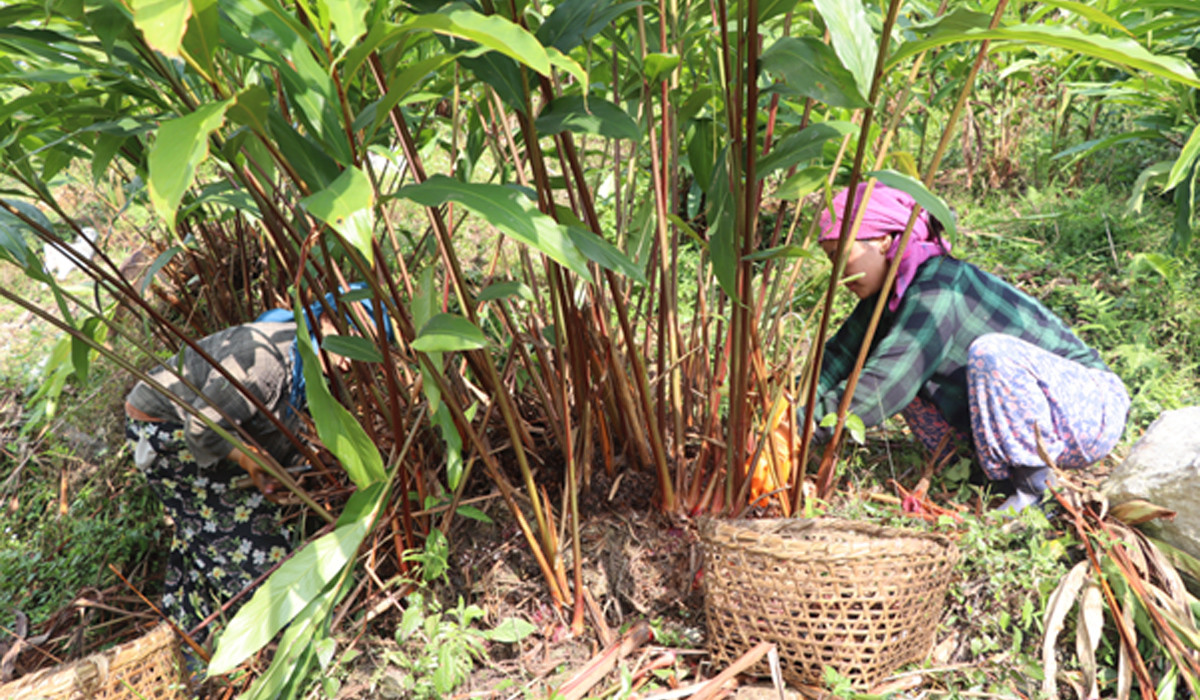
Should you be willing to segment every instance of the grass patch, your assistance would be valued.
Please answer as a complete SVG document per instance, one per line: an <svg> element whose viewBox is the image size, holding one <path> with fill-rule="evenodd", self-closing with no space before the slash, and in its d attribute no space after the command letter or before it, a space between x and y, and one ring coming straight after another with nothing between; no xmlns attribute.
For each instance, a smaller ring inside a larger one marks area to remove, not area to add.
<svg viewBox="0 0 1200 700"><path fill-rule="evenodd" d="M100 463L91 463L77 454L75 448L52 432L40 441L22 445L13 440L0 455L0 596L0 626L11 630L17 610L27 615L33 625L52 617L84 592L95 600L121 583L108 567L109 563L126 574L145 561L167 551L160 505L122 451L111 451Z"/></svg>

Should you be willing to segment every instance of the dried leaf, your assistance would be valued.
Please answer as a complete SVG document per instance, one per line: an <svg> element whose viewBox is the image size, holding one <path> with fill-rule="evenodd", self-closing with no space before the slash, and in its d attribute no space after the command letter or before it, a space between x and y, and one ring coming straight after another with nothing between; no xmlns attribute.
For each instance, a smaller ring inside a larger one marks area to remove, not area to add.
<svg viewBox="0 0 1200 700"><path fill-rule="evenodd" d="M1126 644L1121 644L1119 648L1117 679L1117 700L1129 700L1132 688L1133 678L1133 667ZM1121 611L1121 617L1125 629L1129 631L1132 646L1137 647L1137 631L1134 620L1133 592L1127 586Z"/></svg>
<svg viewBox="0 0 1200 700"><path fill-rule="evenodd" d="M28 630L28 617L20 610L15 610L15 635L11 648L0 647L0 672L0 683L11 681L15 675L15 663L23 647L29 646L25 640Z"/></svg>
<svg viewBox="0 0 1200 700"><path fill-rule="evenodd" d="M1119 650L1119 654L1117 674L1117 700L1129 700L1131 694L1132 684L1132 671L1127 649L1122 645Z"/></svg>
<svg viewBox="0 0 1200 700"><path fill-rule="evenodd" d="M6 683L12 680L15 676L15 663L18 656L26 644L24 640L18 637L14 639L12 646L9 648L0 647L0 652L4 652L0 656L0 683Z"/></svg>
<svg viewBox="0 0 1200 700"><path fill-rule="evenodd" d="M1043 694L1052 700L1057 699L1057 661L1055 657L1055 647L1067 615L1073 606L1089 574L1089 562L1085 560L1075 565L1059 584L1049 598L1045 614L1045 632L1042 652L1044 673L1043 686Z"/></svg>
<svg viewBox="0 0 1200 700"><path fill-rule="evenodd" d="M944 639L936 645L930 656L931 662L934 666L944 665L948 663L958 645L959 639L959 635L957 631L953 631L948 637Z"/></svg>
<svg viewBox="0 0 1200 700"><path fill-rule="evenodd" d="M1167 593L1157 586L1148 583L1144 584L1154 597L1153 603L1158 612L1182 640L1192 649L1200 649L1200 636L1191 620L1191 615L1188 608L1177 607L1173 600Z"/></svg>
<svg viewBox="0 0 1200 700"><path fill-rule="evenodd" d="M1114 523L1109 527L1125 546L1125 550L1138 577L1143 580L1149 580L1151 573L1150 566L1143 548L1138 538L1137 531L1132 528L1118 525Z"/></svg>
<svg viewBox="0 0 1200 700"><path fill-rule="evenodd" d="M1180 570L1199 580L1200 580L1200 560L1172 546L1161 540L1153 538L1147 538L1155 547L1155 548L1169 560L1177 570Z"/></svg>
<svg viewBox="0 0 1200 700"><path fill-rule="evenodd" d="M1095 583L1089 580L1082 593L1076 639L1076 650L1079 663L1084 676L1084 683L1086 687L1086 700L1092 700L1099 697L1096 660L1095 653L1101 638L1104 619L1104 600L1099 588Z"/></svg>
<svg viewBox="0 0 1200 700"><path fill-rule="evenodd" d="M906 691L911 691L922 686L926 682L926 677L921 674L914 674L905 676L881 683L870 690L870 696L877 697L884 697L905 696Z"/></svg>
<svg viewBox="0 0 1200 700"><path fill-rule="evenodd" d="M1162 584L1163 589L1169 594L1178 611L1188 610L1189 594L1181 576L1169 557L1155 546L1150 540L1139 532L1138 540L1144 553L1152 567L1152 573ZM1190 615L1181 615L1186 621L1187 629L1196 630Z"/></svg>
<svg viewBox="0 0 1200 700"><path fill-rule="evenodd" d="M1176 511L1171 510L1140 499L1136 499L1113 506L1110 511L1110 515L1129 525L1139 525L1152 520L1160 518L1172 520L1176 517Z"/></svg>

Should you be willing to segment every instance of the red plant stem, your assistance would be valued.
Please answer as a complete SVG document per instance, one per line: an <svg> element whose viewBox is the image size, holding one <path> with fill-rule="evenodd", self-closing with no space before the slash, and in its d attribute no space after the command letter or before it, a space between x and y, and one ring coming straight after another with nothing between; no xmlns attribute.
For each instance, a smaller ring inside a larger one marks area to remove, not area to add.
<svg viewBox="0 0 1200 700"><path fill-rule="evenodd" d="M603 270L604 278L612 294L613 306L627 346L627 355L633 366L638 398L647 424L645 431L640 433L649 440L659 480L659 486L662 499L661 507L669 513L677 508L676 494L670 479L663 437L659 429L661 422L657 421L650 397L650 387L642 358L636 351L637 343L619 281L611 270ZM570 134L563 134L560 143L571 172L577 183L585 183L581 163ZM588 188L584 185L578 191L585 221L596 235L601 235L600 220L595 211ZM536 143L531 126L527 124L528 119L522 119L522 128L528 142ZM543 95L547 100L552 96L550 83L543 79L541 85ZM620 370L614 364L610 368L615 376ZM554 208L548 208L551 215ZM609 358L615 361L615 354Z"/></svg>
<svg viewBox="0 0 1200 700"><path fill-rule="evenodd" d="M1134 592L1144 601L1152 599L1143 586L1141 578L1136 575L1136 567L1130 560L1120 540L1104 522L1096 517L1096 522L1108 540L1113 543L1107 550L1115 563L1120 567ZM1169 642L1168 647L1178 665L1183 666L1182 660L1186 660L1193 678L1200 676L1200 666L1190 654L1180 652L1185 646L1169 623L1164 619L1157 608L1150 605L1145 605L1147 612L1162 637Z"/></svg>
<svg viewBox="0 0 1200 700"><path fill-rule="evenodd" d="M891 0L880 35L880 42L868 100L869 105L864 111L864 116L852 174L842 218L842 225L835 258L838 262L830 282L831 289L836 286L846 249L851 243L850 232L856 230L851 219L861 218L865 205L855 212L855 193L865 154L876 102L882 89L882 74L892 31L899 9L900 0ZM837 415L838 419L831 438L824 451L816 479L816 492L819 498L825 498L832 486L837 452L844 427L846 408L853 395L866 351L870 346L876 324L871 324L863 341L863 351L859 357L860 363L850 374ZM814 367L814 374L811 391L814 402L820 367L819 361ZM810 402L805 423L806 431L811 421L811 412L814 406ZM826 295L826 315L831 308L832 295ZM897 266L901 256L897 254L890 272ZM880 304L886 303L886 294L880 294ZM822 329L827 328L827 318L822 317ZM823 356L823 347L819 347L817 351L817 357ZM882 307L878 304L875 311L877 316ZM819 341L823 346L824 340L823 335ZM911 222L905 232L911 229Z"/></svg>

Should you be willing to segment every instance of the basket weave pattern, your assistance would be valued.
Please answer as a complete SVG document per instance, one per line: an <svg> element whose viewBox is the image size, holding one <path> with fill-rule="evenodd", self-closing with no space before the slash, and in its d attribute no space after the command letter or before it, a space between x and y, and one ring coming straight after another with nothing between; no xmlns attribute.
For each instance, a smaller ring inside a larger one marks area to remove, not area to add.
<svg viewBox="0 0 1200 700"><path fill-rule="evenodd" d="M857 687L869 687L905 663L921 660L930 650L958 550L952 541L941 536L836 519L719 520L707 518L699 523L704 552L705 607L710 649L716 663L729 664L762 640L777 644L785 678L795 685L822 685L826 666L832 667ZM766 663L761 661L754 671L766 674Z"/></svg>
<svg viewBox="0 0 1200 700"><path fill-rule="evenodd" d="M172 700L191 696L183 679L183 660L177 639L169 626L163 623L142 637L71 663L43 670L0 686L0 700L65 700L69 699L124 700L143 698L150 700Z"/></svg>

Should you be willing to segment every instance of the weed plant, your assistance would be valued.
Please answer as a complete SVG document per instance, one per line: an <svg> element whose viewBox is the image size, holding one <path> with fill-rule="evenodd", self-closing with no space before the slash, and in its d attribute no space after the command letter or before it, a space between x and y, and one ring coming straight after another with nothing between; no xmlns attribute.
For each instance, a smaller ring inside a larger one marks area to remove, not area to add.
<svg viewBox="0 0 1200 700"><path fill-rule="evenodd" d="M1017 521L1004 521L994 518L966 518L958 542L961 559L956 571L962 577L960 585L952 586L943 625L955 631L959 654L980 662L969 671L943 680L949 686L965 690L987 684L998 692L1011 691L1014 683L1021 692L1033 695L1041 678L1040 653L1044 611L1047 599L1069 568L1066 555L1071 542L1039 509L1027 509Z"/></svg>
<svg viewBox="0 0 1200 700"><path fill-rule="evenodd" d="M0 338L11 349L0 366L0 439L5 447L0 453L0 639L12 628L18 611L28 618L31 631L61 612L82 595L101 603L110 592L131 599L134 595L109 568L109 564L128 576L137 568L136 585L156 580L170 541L160 505L133 464L124 446L123 397L131 381L109 362L94 362L86 389L75 382L69 344L47 324L34 320ZM18 285L32 296L48 292L26 277L7 278L4 283ZM157 584L149 583L144 593L154 598ZM58 386L52 393L45 390L50 384ZM0 273L12 272L6 265Z"/></svg>
<svg viewBox="0 0 1200 700"><path fill-rule="evenodd" d="M518 643L536 631L532 624L520 618L508 618L489 628L483 627L487 613L478 605L468 604L460 596L454 606L443 605L428 587L431 581L427 579L405 597L404 611L394 631L395 646L385 643L367 684L381 694L424 700L447 697L466 683L477 668L488 665L492 645ZM363 658L355 651L347 649L335 663L331 645L327 652L318 650L320 670L309 677L311 689L307 697L338 698L342 683L355 661ZM416 556L426 559L443 557L442 545L427 546L426 551Z"/></svg>

